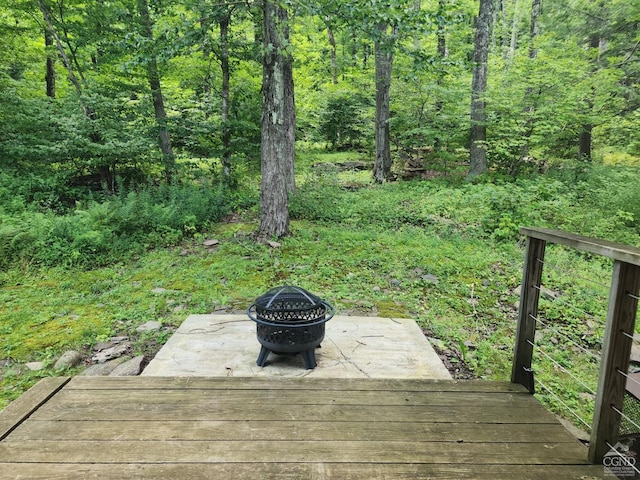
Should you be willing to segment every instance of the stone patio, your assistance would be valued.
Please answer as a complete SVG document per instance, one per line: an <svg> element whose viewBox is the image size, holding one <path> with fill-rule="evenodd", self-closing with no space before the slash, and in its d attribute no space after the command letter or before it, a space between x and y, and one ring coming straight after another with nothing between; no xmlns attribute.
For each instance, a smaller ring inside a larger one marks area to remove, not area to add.
<svg viewBox="0 0 640 480"><path fill-rule="evenodd" d="M143 371L142 376L258 377L265 376L336 378L452 379L448 371L413 319L346 316L335 316L326 325L325 339L316 351L317 368L306 371L301 355L278 355L271 353L264 367L257 367L256 360L261 347L256 337L256 325L244 315L214 315L190 315L167 342Z"/></svg>

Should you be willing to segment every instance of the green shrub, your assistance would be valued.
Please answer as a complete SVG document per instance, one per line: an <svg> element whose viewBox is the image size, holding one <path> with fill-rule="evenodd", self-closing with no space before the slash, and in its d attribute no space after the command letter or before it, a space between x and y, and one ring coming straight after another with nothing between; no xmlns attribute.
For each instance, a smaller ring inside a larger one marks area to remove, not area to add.
<svg viewBox="0 0 640 480"><path fill-rule="evenodd" d="M133 191L109 198L102 202L92 201L85 206L63 215L30 211L25 206L22 214L0 217L0 264L7 265L18 262L33 262L43 265L76 265L97 266L104 265L138 254L149 248L178 243L181 239L204 229L230 210L223 186L214 189L189 185L177 185L145 189L138 192Z"/></svg>

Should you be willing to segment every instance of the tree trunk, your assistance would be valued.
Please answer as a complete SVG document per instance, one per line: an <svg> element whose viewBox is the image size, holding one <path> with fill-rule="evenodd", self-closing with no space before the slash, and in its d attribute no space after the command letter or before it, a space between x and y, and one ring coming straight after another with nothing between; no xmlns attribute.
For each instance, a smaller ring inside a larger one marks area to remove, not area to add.
<svg viewBox="0 0 640 480"><path fill-rule="evenodd" d="M535 109L534 88L528 87L525 92L525 102L524 113L526 117L522 130L522 143L518 160L511 168L510 174L516 176L520 167L529 155L530 145L530 138L534 131L535 127L534 113ZM530 33L529 58L534 61L537 57L537 49L535 45L535 40L539 33L539 26L538 19L541 13L541 0L533 0L532 3L530 21Z"/></svg>
<svg viewBox="0 0 640 480"><path fill-rule="evenodd" d="M44 28L45 47L46 51L46 72L45 76L46 88L46 94L48 98L56 98L56 87L55 56L51 50L54 45L54 41L53 36L48 28Z"/></svg>
<svg viewBox="0 0 640 480"><path fill-rule="evenodd" d="M590 162L592 157L591 147L592 143L592 131L593 127L590 123L582 126L582 130L579 139L579 161Z"/></svg>
<svg viewBox="0 0 640 480"><path fill-rule="evenodd" d="M444 62L448 55L445 31L446 24L445 17L447 9L447 0L438 0L437 31L437 51L439 59ZM438 116L441 114L444 104L442 99L438 98L435 102L435 111ZM439 69L436 82L438 86L442 86L444 82L445 69ZM439 151L442 147L442 142L439 136L437 134L434 139L434 150ZM440 92L443 91L439 89Z"/></svg>
<svg viewBox="0 0 640 480"><path fill-rule="evenodd" d="M486 117L484 96L487 84L487 65L493 5L493 0L480 0L479 14L476 23L476 30L474 44L472 86L470 115L471 119L470 140L470 169L466 178L471 179L487 172L488 170L486 151Z"/></svg>
<svg viewBox="0 0 640 480"><path fill-rule="evenodd" d="M508 55L508 37L509 39L508 31L506 15L506 10L507 0L500 0L500 8L501 32L501 41L502 57L504 62L506 62Z"/></svg>
<svg viewBox="0 0 640 480"><path fill-rule="evenodd" d="M273 237L278 238L287 234L289 230L288 190L288 177L293 160L291 156L294 150L291 141L290 128L293 123L291 107L294 101L285 97L292 94L290 74L291 61L285 48L288 43L287 32L288 13L276 0L264 0L263 5L264 24L263 35L264 48L263 67L263 98L261 144L261 217L259 237L264 240Z"/></svg>
<svg viewBox="0 0 640 480"><path fill-rule="evenodd" d="M514 0L514 9L512 23L511 35L509 51L508 57L511 62L514 57L517 44L518 20L519 19L518 14L518 0Z"/></svg>
<svg viewBox="0 0 640 480"><path fill-rule="evenodd" d="M579 147L578 158L580 161L589 162L592 160L592 134L593 126L591 123L587 123L582 126L579 138ZM602 54L606 48L606 43L597 34L592 34L589 40L589 45L590 49L599 48L599 54L593 67L593 73L597 72L600 60L600 54ZM595 88L592 86L591 94L584 99L585 108L585 112L589 117L592 113L594 104Z"/></svg>
<svg viewBox="0 0 640 480"><path fill-rule="evenodd" d="M159 146L161 150L166 182L170 184L175 173L175 159L172 148L170 136L167 124L166 114L157 61L155 54L151 52L147 64L147 75L152 97L158 134ZM152 23L148 6L147 0L138 0L138 9L142 30L142 34L149 40L153 39Z"/></svg>
<svg viewBox="0 0 640 480"><path fill-rule="evenodd" d="M337 56L337 50L335 38L333 30L331 24L329 16L325 16L325 22L327 27L327 31L328 39L330 46L330 57L331 67L332 83L337 86L338 82Z"/></svg>
<svg viewBox="0 0 640 480"><path fill-rule="evenodd" d="M296 188L295 177L295 151L296 129L296 118L294 88L293 67L293 60L290 54L284 55L284 83L285 115L285 146L287 150L285 157L285 175L286 187L289 194L294 193ZM289 38L288 30L285 37Z"/></svg>
<svg viewBox="0 0 640 480"><path fill-rule="evenodd" d="M57 50L67 71L69 79L73 85L80 100L84 114L91 119L93 116L86 105L83 100L83 95L82 86L74 70L73 65L66 52L61 39L52 21L50 13L47 7L39 0L38 5L49 31L55 42Z"/></svg>
<svg viewBox="0 0 640 480"><path fill-rule="evenodd" d="M222 14L219 20L220 32L220 61L222 77L221 84L221 113L222 135L222 153L221 158L224 176L228 180L230 179L232 170L231 159L231 132L229 124L230 75L229 49L228 36L228 31L230 23L231 11Z"/></svg>
<svg viewBox="0 0 640 480"><path fill-rule="evenodd" d="M378 24L378 33L381 37L375 41L375 69L376 101L375 124L375 147L374 179L376 183L382 183L392 178L391 172L390 131L390 92L393 56L393 44L384 44L382 40L387 35L388 25Z"/></svg>

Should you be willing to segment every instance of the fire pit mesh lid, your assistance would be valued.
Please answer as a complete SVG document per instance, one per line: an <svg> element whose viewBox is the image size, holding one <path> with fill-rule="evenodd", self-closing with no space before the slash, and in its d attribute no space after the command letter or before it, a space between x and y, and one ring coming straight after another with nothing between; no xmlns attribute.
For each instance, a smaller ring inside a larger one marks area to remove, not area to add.
<svg viewBox="0 0 640 480"><path fill-rule="evenodd" d="M291 286L280 286L270 290L256 299L254 304L257 318L264 321L282 324L294 324L316 322L324 319L327 312L327 304L315 295L299 287Z"/></svg>

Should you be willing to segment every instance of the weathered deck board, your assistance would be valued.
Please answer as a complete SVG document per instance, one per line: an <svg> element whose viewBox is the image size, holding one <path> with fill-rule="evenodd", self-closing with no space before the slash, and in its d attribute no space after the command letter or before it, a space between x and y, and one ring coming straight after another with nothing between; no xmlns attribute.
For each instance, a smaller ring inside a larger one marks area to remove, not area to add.
<svg viewBox="0 0 640 480"><path fill-rule="evenodd" d="M85 464L81 465L52 463L38 465L37 472L33 467L26 464L5 464L6 470L14 475L10 477L0 476L0 478L28 478L32 480L66 480L72 478L96 478L102 480L119 480L135 478L204 480L219 479L230 480L234 479L321 480L331 479L356 480L390 479L395 480L552 480L589 480L602 478L602 468L597 466L563 465L520 466L516 465L432 464L397 464L299 463L294 464L261 462L257 463L215 464L210 463L196 464Z"/></svg>
<svg viewBox="0 0 640 480"><path fill-rule="evenodd" d="M97 429L94 421L69 421L66 429L60 422L29 420L19 429L12 434L12 440L33 440L62 439L72 441L115 441L124 438L134 441L158 441L167 440L200 441L208 440L213 441L270 440L274 441L293 440L297 441L308 440L314 441L355 440L363 438L373 441L404 441L407 437L414 438L437 439L443 442L480 442L489 443L502 442L507 438L512 443L535 443L540 442L575 443L575 439L561 424L527 424L525 429L521 424L450 423L410 422L397 423L389 421L363 422L342 422L338 430L333 423L321 421L304 422L296 421L212 421L208 420L194 421L167 420L161 421L114 421L102 422Z"/></svg>
<svg viewBox="0 0 640 480"><path fill-rule="evenodd" d="M0 478L213 478L236 479L254 478L337 479L513 479L603 478L603 467L587 464L587 449L579 443L524 388L507 383L485 382L343 379L228 379L138 377L132 378L98 378L76 377L63 386L51 381L31 390L24 403L19 398L13 410L24 412L20 416L0 414L0 422L15 422L0 443Z"/></svg>

